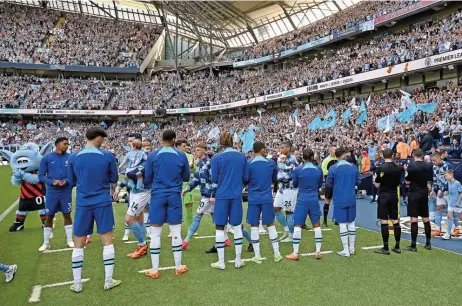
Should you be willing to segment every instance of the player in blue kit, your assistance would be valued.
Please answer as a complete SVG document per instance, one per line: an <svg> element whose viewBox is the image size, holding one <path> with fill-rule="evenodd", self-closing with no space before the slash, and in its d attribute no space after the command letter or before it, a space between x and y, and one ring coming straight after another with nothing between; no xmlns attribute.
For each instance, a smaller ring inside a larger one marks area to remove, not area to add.
<svg viewBox="0 0 462 306"><path fill-rule="evenodd" d="M212 183L217 186L214 214L214 219L216 226L216 246L218 253L218 262L211 264L212 268L223 270L225 269L225 256L224 252L225 242L225 235L224 228L228 222L234 228L234 239L236 256L235 261L235 268L241 268L244 264L241 259L242 246L243 242L243 233L241 225L243 216L242 195L243 183L248 181L247 174L247 161L245 155L232 148L233 142L233 138L229 132L223 132L220 136L220 144L224 150L213 157L212 162Z"/></svg>
<svg viewBox="0 0 462 306"><path fill-rule="evenodd" d="M114 156L111 152L100 149L105 137L107 137L106 131L100 127L90 127L86 132L87 143L84 149L69 157L69 182L70 186L76 186L76 209L74 217L74 234L75 238L74 242L75 246L72 253L72 263L74 283L70 288L74 292L78 293L82 291L82 269L84 258L84 248L87 236L93 233L94 222L96 222L97 230L103 245L103 261L105 268L105 279L104 290L108 290L120 285L121 281L113 279L114 260L115 254L113 239L114 215L112 207L112 198L110 192L110 184L118 183L118 175L116 161Z"/></svg>
<svg viewBox="0 0 462 306"><path fill-rule="evenodd" d="M358 169L353 165L347 162L346 159L347 151L342 148L336 148L335 153L338 162L330 168L326 181L326 200L330 203L333 199L334 207L334 219L339 223L340 235L344 250L336 254L347 257L355 253L355 245L356 229L355 225L356 211L356 200L355 187L361 183L361 181Z"/></svg>
<svg viewBox="0 0 462 306"><path fill-rule="evenodd" d="M187 272L188 268L181 264L182 256L182 241L181 234L182 212L182 206L181 195L183 182L188 182L190 177L190 170L189 163L185 154L174 147L176 134L173 130L165 130L162 135L162 147L159 149L149 154L146 164L144 182L145 186L152 185L149 219L151 224L151 236L150 249L152 264L152 270L149 270L145 275L155 279L159 278L159 263L162 227L164 223L168 223L172 237L172 248L174 256L176 270L175 273L178 276Z"/></svg>
<svg viewBox="0 0 462 306"><path fill-rule="evenodd" d="M316 250L315 256L317 260L322 258L321 252L322 236L320 225L321 210L319 204L319 190L322 186L323 180L323 173L321 168L313 164L314 158L314 153L311 149L303 150L304 165L297 168L292 172L292 183L295 188L299 188L297 202L294 213L294 221L295 225L293 239L293 253L285 257L290 260L298 260L299 256L299 246L301 239L301 233L302 227L305 223L306 217L309 215L314 229Z"/></svg>
<svg viewBox="0 0 462 306"><path fill-rule="evenodd" d="M67 246L73 249L74 245L72 235L72 220L71 216L72 204L72 187L68 181L68 162L69 154L67 153L69 142L66 137L58 137L55 141L55 151L45 156L41 161L38 174L39 180L46 185L46 199L45 203L46 213L46 220L44 226L44 237L43 244L39 249L40 253L46 250L50 247L50 238L52 231L54 217L57 212L62 212L64 220L64 227L67 239Z"/></svg>
<svg viewBox="0 0 462 306"><path fill-rule="evenodd" d="M461 183L454 178L454 174L453 170L448 170L444 174L448 184L449 198L447 211L447 230L445 234L441 239L447 240L451 238L451 232L453 225L457 224L456 228L458 229L458 224L454 221L458 220L458 216L461 212L460 204L462 200L462 187Z"/></svg>
<svg viewBox="0 0 462 306"><path fill-rule="evenodd" d="M277 182L277 167L274 161L268 159L263 156L266 155L265 148L265 144L261 142L254 142L253 149L255 156L248 164L247 185L248 183L248 200L247 221L251 226L251 239L255 255L251 260L260 265L262 261L260 250L259 225L260 214L262 217L262 224L267 225L270 240L274 251L274 261L279 263L282 259L279 250L278 237L274 222L275 216L274 209L272 203L272 184Z"/></svg>

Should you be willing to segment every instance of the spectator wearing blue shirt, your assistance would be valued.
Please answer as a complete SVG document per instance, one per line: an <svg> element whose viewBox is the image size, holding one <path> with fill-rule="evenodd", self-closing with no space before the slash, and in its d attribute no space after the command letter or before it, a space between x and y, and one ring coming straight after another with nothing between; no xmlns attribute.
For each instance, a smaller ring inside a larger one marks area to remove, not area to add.
<svg viewBox="0 0 462 306"><path fill-rule="evenodd" d="M244 182L248 184L248 200L247 221L251 226L251 239L255 255L252 259L252 261L261 265L262 261L260 250L259 225L260 214L262 217L262 224L267 225L270 240L272 244L274 253L274 261L279 262L283 259L279 251L278 237L274 221L275 215L272 203L272 184L277 181L277 166L273 161L264 157L266 155L265 144L262 142L255 142L253 146L253 150L255 154L254 158L248 162L248 182Z"/></svg>
<svg viewBox="0 0 462 306"><path fill-rule="evenodd" d="M71 216L72 204L72 189L68 182L68 161L69 155L67 152L69 144L68 138L64 137L58 137L55 141L55 151L47 155L41 160L38 175L40 181L46 185L46 200L45 204L46 212L46 220L44 226L44 239L43 244L38 250L42 252L49 248L49 241L52 230L54 217L57 212L62 212L65 226L64 226L67 239L67 243L68 247L73 248L74 246L72 234L72 220Z"/></svg>
<svg viewBox="0 0 462 306"><path fill-rule="evenodd" d="M172 237L172 247L175 264L175 275L181 275L189 271L186 266L181 264L182 256L182 241L181 234L182 212L182 206L181 195L183 182L188 182L190 178L190 170L189 163L185 154L174 147L176 134L173 130L165 130L162 135L162 147L149 154L146 164L144 183L145 186L152 185L149 218L151 225L151 235L150 250L153 269L146 272L146 276L156 279L159 278L159 263L162 227L164 223L168 223Z"/></svg>
<svg viewBox="0 0 462 306"><path fill-rule="evenodd" d="M76 199L76 209L74 219L74 236L75 234L74 248L72 254L72 264L74 280L71 290L77 293L82 292L82 281L81 277L84 255L84 247L87 235L93 234L93 227L95 221L103 246L103 260L105 268L105 280L104 289L108 290L120 285L121 281L113 279L114 260L115 254L113 243L113 238L114 216L112 206L112 198L110 192L110 184L118 182L118 175L116 161L114 156L111 152L100 149L105 137L108 136L105 130L98 126L88 128L86 133L87 143L86 147L77 153L73 154L69 157L69 185L73 187L77 186Z"/></svg>
<svg viewBox="0 0 462 306"><path fill-rule="evenodd" d="M355 225L356 211L356 196L355 187L360 185L361 181L358 169L354 166L346 161L346 150L339 148L334 152L338 162L329 169L329 173L326 182L326 202L334 202L334 220L339 223L340 235L344 250L337 253L341 256L348 257L355 253L355 243L356 229Z"/></svg>
<svg viewBox="0 0 462 306"><path fill-rule="evenodd" d="M317 260L322 258L321 252L322 236L320 225L321 212L318 199L319 191L323 182L323 173L321 167L313 165L314 157L314 152L310 149L303 150L304 165L297 168L291 174L293 185L295 188L299 188L297 202L294 213L294 219L295 225L293 239L293 253L285 257L290 260L298 260L299 252L299 246L301 239L301 231L302 227L305 223L306 217L309 215L314 229L316 250L315 256Z"/></svg>
<svg viewBox="0 0 462 306"><path fill-rule="evenodd" d="M216 246L218 253L218 262L210 264L212 268L223 270L225 269L225 256L224 252L225 242L225 237L224 226L228 223L233 226L234 232L235 254L236 252L235 265L236 268L240 268L245 265L241 258L243 239L243 233L241 225L243 216L242 197L242 191L244 182L248 181L248 168L247 160L245 155L232 148L233 142L232 135L228 132L223 132L220 136L220 144L223 149L223 151L215 155L212 160L212 182L217 189L215 199L214 219L216 226Z"/></svg>

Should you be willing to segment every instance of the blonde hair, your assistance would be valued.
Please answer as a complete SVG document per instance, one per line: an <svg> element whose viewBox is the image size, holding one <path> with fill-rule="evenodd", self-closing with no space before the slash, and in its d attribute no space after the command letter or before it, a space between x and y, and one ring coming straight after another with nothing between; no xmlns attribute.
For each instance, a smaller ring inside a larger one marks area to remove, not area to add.
<svg viewBox="0 0 462 306"><path fill-rule="evenodd" d="M220 136L220 145L223 146L228 147L232 147L233 145L233 139L232 135L228 132L222 132Z"/></svg>

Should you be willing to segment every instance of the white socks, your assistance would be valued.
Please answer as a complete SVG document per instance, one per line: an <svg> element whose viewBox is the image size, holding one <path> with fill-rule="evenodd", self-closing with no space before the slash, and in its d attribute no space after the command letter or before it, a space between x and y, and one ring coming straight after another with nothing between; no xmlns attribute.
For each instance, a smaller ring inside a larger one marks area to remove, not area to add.
<svg viewBox="0 0 462 306"><path fill-rule="evenodd" d="M152 265L152 269L154 272L158 272L159 268L160 246L161 248L161 237L162 227L151 227L151 236L150 249Z"/></svg>
<svg viewBox="0 0 462 306"><path fill-rule="evenodd" d="M74 248L72 254L72 267L74 282L74 286L76 286L77 287L80 283L81 285L82 276L81 278L83 264L84 256L84 249L82 248Z"/></svg>
<svg viewBox="0 0 462 306"><path fill-rule="evenodd" d="M66 225L64 226L65 232L67 239L68 242L73 241L72 231L73 227L73 225Z"/></svg>
<svg viewBox="0 0 462 306"><path fill-rule="evenodd" d="M273 248L274 254L275 257L280 255L279 248L278 239L278 235L276 229L277 228L273 225L268 227L269 238L271 242Z"/></svg>
<svg viewBox="0 0 462 306"><path fill-rule="evenodd" d="M105 267L105 282L107 283L111 283L113 279L113 275L114 263L115 253L114 246L112 243L111 245L105 246L103 248L103 260Z"/></svg>
<svg viewBox="0 0 462 306"><path fill-rule="evenodd" d="M52 227L44 227L44 239L43 244L49 244L50 236L52 232Z"/></svg>
<svg viewBox="0 0 462 306"><path fill-rule="evenodd" d="M354 249L355 247L356 229L355 225L355 221L354 221L350 223L347 223L348 233L349 241L350 245L350 249Z"/></svg>
<svg viewBox="0 0 462 306"><path fill-rule="evenodd" d="M294 254L298 256L299 252L299 246L301 239L301 229L300 227L296 227L294 228L293 239L293 250Z"/></svg>
<svg viewBox="0 0 462 306"><path fill-rule="evenodd" d="M148 221L149 215L149 213L145 212L144 213L144 222L146 233L146 238L144 239L150 238L150 225Z"/></svg>
<svg viewBox="0 0 462 306"><path fill-rule="evenodd" d="M241 225L236 225L238 226L233 226L234 231L234 235L235 251L236 255L235 264L237 265L241 263L241 257L243 240L243 236L242 229Z"/></svg>
<svg viewBox="0 0 462 306"><path fill-rule="evenodd" d="M176 270L180 270L181 268L182 254L182 247L181 228L181 224L177 224L179 225L171 225L169 226L170 230L170 232L172 235L172 249L174 257L175 264Z"/></svg>
<svg viewBox="0 0 462 306"><path fill-rule="evenodd" d="M251 227L251 240L254 251L255 257L260 258L261 258L260 249L259 231L259 227Z"/></svg>
<svg viewBox="0 0 462 306"><path fill-rule="evenodd" d="M343 251L345 252L349 252L348 247L348 235L347 224L345 223L340 223L339 225L340 235L343 247Z"/></svg>
<svg viewBox="0 0 462 306"><path fill-rule="evenodd" d="M315 241L316 249L316 253L320 253L321 249L322 241L322 232L320 227L316 227L315 229L314 227Z"/></svg>
<svg viewBox="0 0 462 306"><path fill-rule="evenodd" d="M216 247L218 255L218 264L224 266L225 264L225 256L224 252L225 242L225 231L223 230L216 230Z"/></svg>

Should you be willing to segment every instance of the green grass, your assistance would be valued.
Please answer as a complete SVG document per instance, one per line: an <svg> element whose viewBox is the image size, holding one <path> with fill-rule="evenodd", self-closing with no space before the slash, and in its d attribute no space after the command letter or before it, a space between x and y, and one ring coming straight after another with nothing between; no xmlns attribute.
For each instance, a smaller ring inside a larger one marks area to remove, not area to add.
<svg viewBox="0 0 462 306"><path fill-rule="evenodd" d="M426 251L421 246L418 253L404 253L400 255L382 256L374 254L371 250L363 251L360 246L373 246L382 244L380 234L362 230L357 231L357 254L350 258L343 258L333 254L326 254L320 262L311 257L301 257L299 262L284 261L277 263L272 262L272 251L267 234L261 237L262 255L270 259L259 265L250 262L242 269L236 270L228 263L226 272L210 269L210 263L217 261L216 254L208 255L203 252L213 244L214 239L193 239L188 250L183 253L183 262L191 269L185 276L175 277L173 270L161 271L160 280L149 279L136 271L150 268L150 256L135 261L125 256L135 248L136 244L124 244L121 240L123 233L123 222L126 206L117 203L114 207L117 227L115 234L116 263L114 277L123 281L121 286L108 292L103 291L104 267L102 263L102 248L94 234L92 243L86 247L83 276L90 279L81 294L73 294L67 286L43 289L40 305L93 305L145 303L156 305L204 305L208 303L226 305L255 304L288 305L314 304L331 305L369 305L392 301L399 304L422 305L434 304L436 295L440 304L454 304L454 296L442 293L447 291L447 270L452 275L462 275L461 256L439 250ZM0 291L4 305L26 305L34 285L43 285L72 280L71 261L71 251L41 255L37 250L42 242L42 231L39 220L35 213L28 218L25 231L17 233L7 233L15 215L13 211L0 225L0 262L19 264L19 269L15 279L11 284L0 283ZM2 187L0 213L12 204L17 196L17 188L10 187L9 180L10 172L8 167L0 167L0 183ZM323 250L339 251L341 246L337 228L332 226L333 231L323 231ZM160 262L162 267L174 265L170 241L167 237L168 229L164 227ZM62 216L58 218L51 243L53 249L66 248ZM302 231L301 253L314 252L314 232ZM199 235L214 235L214 230L209 216L204 216ZM281 252L285 256L291 252L291 244L281 244ZM234 248L226 248L226 261L234 258ZM244 253L243 258L251 258L254 254Z"/></svg>

